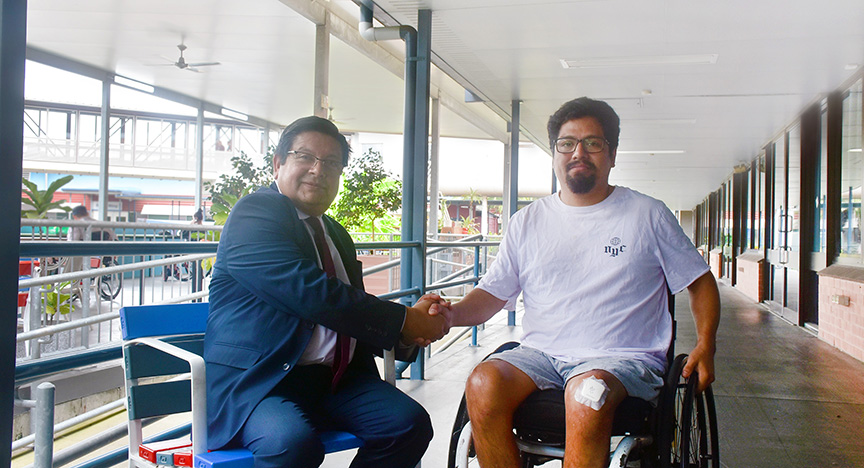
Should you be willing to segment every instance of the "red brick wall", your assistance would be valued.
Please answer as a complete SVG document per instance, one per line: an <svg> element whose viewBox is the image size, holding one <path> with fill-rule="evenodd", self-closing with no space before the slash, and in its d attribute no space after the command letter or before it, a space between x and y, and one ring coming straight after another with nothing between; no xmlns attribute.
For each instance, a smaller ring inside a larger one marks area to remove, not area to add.
<svg viewBox="0 0 864 468"><path fill-rule="evenodd" d="M864 361L864 269L845 266L833 265L819 272L819 337L823 340L859 360Z"/></svg>

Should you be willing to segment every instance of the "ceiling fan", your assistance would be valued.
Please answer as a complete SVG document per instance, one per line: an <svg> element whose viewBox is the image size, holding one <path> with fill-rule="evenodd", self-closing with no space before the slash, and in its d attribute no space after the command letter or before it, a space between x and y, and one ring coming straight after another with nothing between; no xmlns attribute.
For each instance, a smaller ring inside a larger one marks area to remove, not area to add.
<svg viewBox="0 0 864 468"><path fill-rule="evenodd" d="M186 61L184 57L184 52L188 47L182 43L177 46L180 52L180 56L175 63L165 65L173 65L179 69L194 72L200 72L197 67L211 66L220 65L220 62L197 62L191 63Z"/></svg>
<svg viewBox="0 0 864 468"><path fill-rule="evenodd" d="M343 120L338 120L334 118L333 113L334 108L332 107L328 107L328 112L327 119L335 124L339 125L346 124L345 120L355 120L352 118L347 118Z"/></svg>

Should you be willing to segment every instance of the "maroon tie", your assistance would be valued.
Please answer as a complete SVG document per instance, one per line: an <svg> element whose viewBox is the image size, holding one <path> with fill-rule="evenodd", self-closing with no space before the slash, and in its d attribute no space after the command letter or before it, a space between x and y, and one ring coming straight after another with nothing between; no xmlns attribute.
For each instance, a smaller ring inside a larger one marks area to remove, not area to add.
<svg viewBox="0 0 864 468"><path fill-rule="evenodd" d="M312 230L315 245L319 255L323 269L329 278L336 278L336 272L335 265L325 238L323 229L320 221L316 218L308 216L305 220ZM332 369L333 373L332 388L335 389L339 380L344 373L349 362L350 354L350 337L341 333L337 333L337 345Z"/></svg>

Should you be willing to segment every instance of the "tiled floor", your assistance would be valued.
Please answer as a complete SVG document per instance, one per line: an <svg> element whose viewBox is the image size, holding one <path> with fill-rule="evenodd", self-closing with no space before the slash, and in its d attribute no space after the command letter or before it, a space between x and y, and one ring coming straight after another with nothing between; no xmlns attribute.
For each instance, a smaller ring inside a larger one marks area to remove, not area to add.
<svg viewBox="0 0 864 468"><path fill-rule="evenodd" d="M792 325L753 302L732 288L721 285L722 315L716 360L717 376L714 389L719 421L721 466L740 468L774 468L864 467L864 364L821 341L809 331ZM519 328L506 327L506 314L500 313L480 334L480 347L469 347L470 339L456 345L429 361L426 381L399 381L397 385L422 403L431 414L436 434L421 464L427 468L446 467L449 434L466 377L475 363L502 342L519 337ZM679 333L676 347L679 352L688 352L695 342L695 334L687 294L683 292L676 300ZM328 457L324 466L329 468L346 467L351 455L341 454Z"/></svg>

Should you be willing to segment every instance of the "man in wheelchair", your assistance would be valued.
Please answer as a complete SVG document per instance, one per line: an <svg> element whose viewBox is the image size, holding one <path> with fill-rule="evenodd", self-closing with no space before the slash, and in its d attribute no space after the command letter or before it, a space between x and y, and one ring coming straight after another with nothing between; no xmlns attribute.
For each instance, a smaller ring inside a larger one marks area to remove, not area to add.
<svg viewBox="0 0 864 468"><path fill-rule="evenodd" d="M719 319L719 296L716 283L706 263L683 232L675 217L663 203L625 187L609 185L610 169L614 167L619 138L619 117L607 103L582 97L564 104L549 120L548 129L555 173L562 190L517 212L511 220L497 259L476 289L448 309L439 306L432 313L449 314L454 326L482 324L503 307L513 310L520 292L524 299L523 334L520 346L495 354L475 367L468 379L465 394L477 458L483 467L518 467L520 457L513 431L514 414L521 403L537 389L564 389L566 432L563 463L567 467L599 467L608 463L610 438L615 410L628 395L656 404L667 362L666 354L672 339L672 319L668 311L668 289L675 293L688 289L699 339L683 370L684 378L698 372L698 388L703 391L713 380L716 331Z"/></svg>

